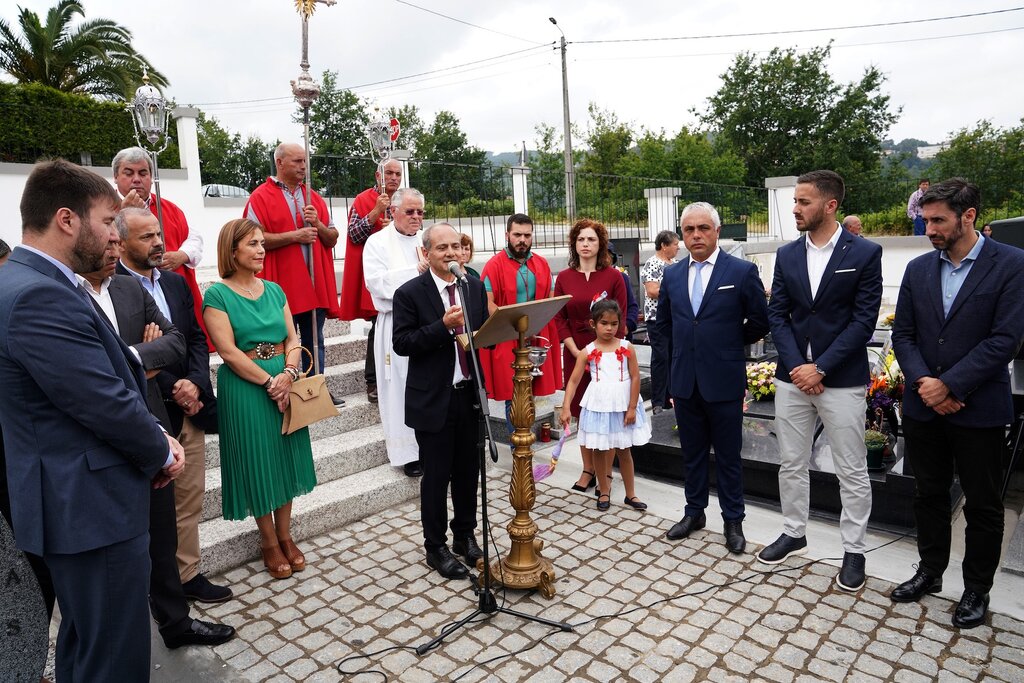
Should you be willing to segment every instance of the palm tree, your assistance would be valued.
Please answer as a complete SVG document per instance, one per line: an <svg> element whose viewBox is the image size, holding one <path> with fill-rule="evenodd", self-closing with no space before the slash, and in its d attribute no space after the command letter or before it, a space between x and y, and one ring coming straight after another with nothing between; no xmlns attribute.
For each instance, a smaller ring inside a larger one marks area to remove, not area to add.
<svg viewBox="0 0 1024 683"><path fill-rule="evenodd" d="M159 88L167 87L168 82L131 44L132 33L126 28L108 19L84 20L75 27L69 26L75 15L84 16L83 4L75 0L61 0L47 12L45 25L35 12L19 7L19 23L22 35L16 35L7 22L0 19L0 67L21 83L39 83L62 91L82 93L112 99L127 99L142 82L143 69L147 70L151 84Z"/></svg>

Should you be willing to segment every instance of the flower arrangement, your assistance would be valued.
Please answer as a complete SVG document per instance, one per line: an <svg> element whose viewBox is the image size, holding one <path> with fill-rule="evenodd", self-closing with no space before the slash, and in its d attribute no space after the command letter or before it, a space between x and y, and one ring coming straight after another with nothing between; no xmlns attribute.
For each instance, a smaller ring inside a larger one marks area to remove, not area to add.
<svg viewBox="0 0 1024 683"><path fill-rule="evenodd" d="M773 362L761 362L747 365L746 373L747 379L747 389L749 394L753 400L758 401L769 399L774 397L775 391L774 377L776 372L777 363Z"/></svg>
<svg viewBox="0 0 1024 683"><path fill-rule="evenodd" d="M884 357L879 354L880 362L878 370L872 372L871 379L866 392L866 404L868 409L873 412L880 409L884 412L892 410L902 399L905 386L905 378L895 358L894 352L890 350Z"/></svg>
<svg viewBox="0 0 1024 683"><path fill-rule="evenodd" d="M883 448L889 444L889 437L885 434L877 429L872 428L865 430L864 438L865 444L868 449L879 449Z"/></svg>
<svg viewBox="0 0 1024 683"><path fill-rule="evenodd" d="M894 312L890 314L881 319L878 323L878 327L891 329L893 325L895 316Z"/></svg>

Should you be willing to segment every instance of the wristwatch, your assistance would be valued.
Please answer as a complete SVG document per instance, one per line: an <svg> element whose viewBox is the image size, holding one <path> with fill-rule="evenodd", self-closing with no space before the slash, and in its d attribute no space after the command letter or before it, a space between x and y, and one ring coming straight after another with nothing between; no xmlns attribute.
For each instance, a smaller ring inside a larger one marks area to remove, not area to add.
<svg viewBox="0 0 1024 683"><path fill-rule="evenodd" d="M825 371L822 369L815 362L814 367L814 368L817 373L823 377L827 376L826 375Z"/></svg>

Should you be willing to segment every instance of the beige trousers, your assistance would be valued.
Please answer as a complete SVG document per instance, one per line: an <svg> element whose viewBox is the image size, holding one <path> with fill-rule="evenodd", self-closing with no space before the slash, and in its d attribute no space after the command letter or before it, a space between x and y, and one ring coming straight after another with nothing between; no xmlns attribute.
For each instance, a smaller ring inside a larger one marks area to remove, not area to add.
<svg viewBox="0 0 1024 683"><path fill-rule="evenodd" d="M205 433L185 417L180 435L178 439L184 449L186 465L182 475L174 481L178 540L177 557L178 567L182 583L186 583L199 573L200 548L198 527L201 520L202 507L205 489Z"/></svg>

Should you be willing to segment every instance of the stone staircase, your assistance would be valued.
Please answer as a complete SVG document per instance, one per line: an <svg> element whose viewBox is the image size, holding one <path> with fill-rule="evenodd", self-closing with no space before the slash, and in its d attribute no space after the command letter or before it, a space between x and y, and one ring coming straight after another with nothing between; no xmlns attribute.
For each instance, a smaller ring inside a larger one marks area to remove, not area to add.
<svg viewBox="0 0 1024 683"><path fill-rule="evenodd" d="M419 491L419 480L409 478L388 463L377 405L367 402L363 372L366 344L365 335L352 334L349 323L329 319L325 326L327 384L333 395L346 400L338 416L315 424L309 429L318 484L312 493L294 499L292 531L296 541L313 537L416 497ZM222 487L218 435L208 435L206 439L206 490L200 527L201 570L208 574L219 574L259 557L259 537L254 520L228 521L221 516ZM223 361L215 354L211 359L211 374L216 387L216 372Z"/></svg>

